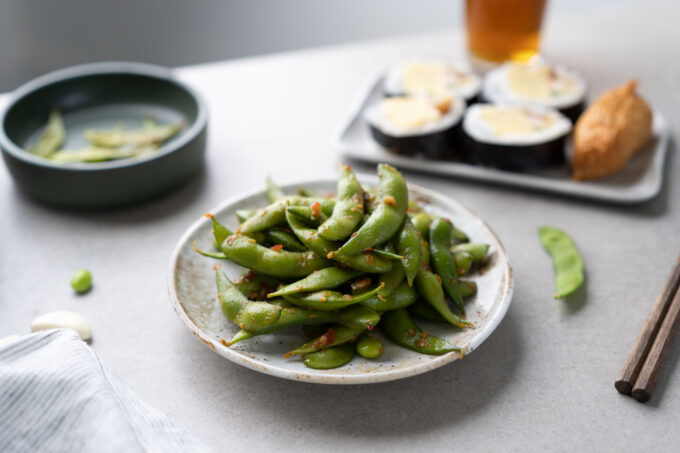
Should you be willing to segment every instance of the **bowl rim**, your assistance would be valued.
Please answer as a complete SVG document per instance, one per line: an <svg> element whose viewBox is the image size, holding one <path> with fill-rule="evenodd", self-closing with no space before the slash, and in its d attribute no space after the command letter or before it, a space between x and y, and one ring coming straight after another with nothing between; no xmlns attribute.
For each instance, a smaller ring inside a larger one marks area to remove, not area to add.
<svg viewBox="0 0 680 453"><path fill-rule="evenodd" d="M173 69L167 67L146 63L119 61L109 61L84 64L67 67L50 72L24 83L10 93L10 98L0 113L0 149L15 158L32 165L58 170L71 171L102 171L133 166L162 158L184 147L202 132L206 128L208 115L206 104L201 95L187 84L176 77ZM38 90L63 81L87 76L106 75L109 74L126 74L143 76L168 82L187 92L195 100L197 107L196 119L177 138L162 146L155 152L139 158L86 163L82 162L58 163L32 155L12 141L7 134L5 128L5 119L10 110L26 96Z"/></svg>
<svg viewBox="0 0 680 453"><path fill-rule="evenodd" d="M276 366L272 364L265 364L260 360L231 349L209 335L197 325L182 304L175 284L176 280L177 264L183 247L201 225L211 220L202 215L186 229L176 244L172 253L169 265L167 281L169 297L174 310L191 333L214 352L234 363L271 376L308 383L341 385L368 384L398 380L428 372L460 359L460 355L455 351L439 356L435 360L406 368L358 375L343 375L313 372L301 372ZM495 313L488 318L485 328L469 342L465 350L465 356L477 349L497 328L506 315L513 298L514 290L514 273L510 259L500 239L484 219L451 197L416 184L408 183L408 190L428 197L446 206L463 212L481 221L498 243L499 252L504 256L506 265L503 274L502 296L500 305ZM256 189L230 197L208 211L210 213L217 213L229 206L249 198L263 194L263 189ZM281 184L281 189L289 189L310 184L336 182L336 177L321 177L293 181L285 184ZM357 174L357 178L363 183L378 184L378 177L373 175Z"/></svg>

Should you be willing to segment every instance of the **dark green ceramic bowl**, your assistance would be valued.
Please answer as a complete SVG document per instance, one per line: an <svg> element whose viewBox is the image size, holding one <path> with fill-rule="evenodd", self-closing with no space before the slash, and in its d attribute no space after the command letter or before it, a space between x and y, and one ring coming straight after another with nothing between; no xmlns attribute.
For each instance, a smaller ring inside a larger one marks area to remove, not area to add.
<svg viewBox="0 0 680 453"><path fill-rule="evenodd" d="M81 65L53 72L27 83L16 90L0 118L0 144L5 162L17 185L31 197L51 204L83 208L107 207L132 203L155 197L178 186L199 170L203 164L206 137L207 113L205 105L192 89L175 79L169 69L145 64L112 62ZM25 151L36 139L44 127L49 113L56 108L62 113L67 131L67 138L63 148L76 149L85 145L82 132L86 129L110 129L123 122L126 127L134 127L150 116L162 123L184 122L187 126L158 150L144 157L96 163L56 163L33 155Z"/></svg>

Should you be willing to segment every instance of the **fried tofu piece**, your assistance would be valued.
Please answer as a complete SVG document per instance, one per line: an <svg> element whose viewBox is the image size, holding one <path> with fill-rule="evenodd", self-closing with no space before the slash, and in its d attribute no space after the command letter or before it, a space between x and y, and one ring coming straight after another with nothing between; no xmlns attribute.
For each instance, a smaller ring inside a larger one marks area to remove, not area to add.
<svg viewBox="0 0 680 453"><path fill-rule="evenodd" d="M625 165L634 153L642 149L652 136L652 113L646 102L634 92L638 82L634 80L603 93L597 100L593 102L577 121L574 130L574 150L572 162L573 179L580 180L597 179L620 171Z"/></svg>

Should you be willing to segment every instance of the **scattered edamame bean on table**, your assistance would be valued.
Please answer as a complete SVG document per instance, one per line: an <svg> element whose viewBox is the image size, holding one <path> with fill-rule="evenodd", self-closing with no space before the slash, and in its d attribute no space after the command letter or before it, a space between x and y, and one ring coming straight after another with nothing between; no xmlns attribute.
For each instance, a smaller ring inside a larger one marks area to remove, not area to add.
<svg viewBox="0 0 680 453"><path fill-rule="evenodd" d="M239 228L232 232L212 214L205 215L212 220L215 251L195 250L207 257L230 261L249 270L232 282L219 265L215 265L218 300L225 316L241 330L225 343L229 346L255 336L273 333L294 326L303 326L309 340L287 353L286 357L302 356L304 365L316 369L330 369L347 365L356 353L369 360L380 358L383 352L382 342L371 333L378 327L392 343L420 353L438 355L455 352L463 356L460 347L420 329L413 317L443 322L458 330L473 326L465 318L465 300L476 293L477 285L464 279L467 274L487 264L488 245L470 243L467 235L448 220L430 214L415 200L409 200L407 185L402 175L390 165L380 164L378 168L379 188L362 186L348 165L341 167L335 196L324 197L302 188L297 195L287 195L268 178L265 192L270 204L255 210L236 212Z"/></svg>

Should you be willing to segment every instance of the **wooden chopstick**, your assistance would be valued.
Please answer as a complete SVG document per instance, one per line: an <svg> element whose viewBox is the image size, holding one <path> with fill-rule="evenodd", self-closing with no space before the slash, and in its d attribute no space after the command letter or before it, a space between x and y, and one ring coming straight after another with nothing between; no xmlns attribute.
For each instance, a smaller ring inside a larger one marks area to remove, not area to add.
<svg viewBox="0 0 680 453"><path fill-rule="evenodd" d="M634 396L640 401L647 401L651 395L659 372L669 348L678 321L669 316L669 322L665 322L669 308L672 304L680 306L680 299L677 294L680 283L680 255L676 260L670 273L646 320L640 333L630 352L622 369L615 383L615 387L621 394L632 394L634 387L638 390ZM644 366L644 380L639 385L635 385ZM656 342L657 336L659 341L653 356L648 359L649 354ZM662 324L668 324L661 337L659 335ZM680 307L675 307L677 311Z"/></svg>
<svg viewBox="0 0 680 453"><path fill-rule="evenodd" d="M677 330L680 319L680 290L678 290L675 295L657 335L639 374L632 391L632 396L637 400L641 402L645 402L649 400L666 357L667 357L674 336Z"/></svg>

